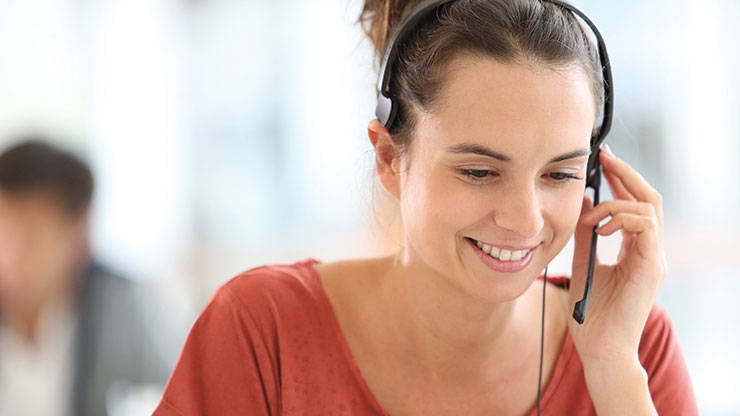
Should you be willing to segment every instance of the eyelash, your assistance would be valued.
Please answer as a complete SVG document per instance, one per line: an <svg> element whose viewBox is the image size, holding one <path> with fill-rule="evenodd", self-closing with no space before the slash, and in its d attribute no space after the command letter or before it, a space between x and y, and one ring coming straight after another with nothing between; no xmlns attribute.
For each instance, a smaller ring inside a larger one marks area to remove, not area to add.
<svg viewBox="0 0 740 416"><path fill-rule="evenodd" d="M458 172L462 175L467 177L471 182L480 184L488 181L484 177L496 175L493 171L489 170L469 169L459 169ZM575 180L582 180L583 178L578 176L562 172L553 172L548 175L558 175L562 177L558 179L550 177L556 182L556 186L563 186L568 184ZM485 176L480 177L479 174L485 174Z"/></svg>

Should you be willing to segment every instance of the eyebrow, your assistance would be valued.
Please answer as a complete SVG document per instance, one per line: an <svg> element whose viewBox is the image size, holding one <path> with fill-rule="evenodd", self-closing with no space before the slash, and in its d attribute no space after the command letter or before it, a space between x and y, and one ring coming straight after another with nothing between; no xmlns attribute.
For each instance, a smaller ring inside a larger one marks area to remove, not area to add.
<svg viewBox="0 0 740 416"><path fill-rule="evenodd" d="M472 144L465 143L446 147L447 152L458 154L466 154L470 153L484 156L504 162L510 162L511 158L510 157L477 144ZM547 163L550 164L566 160L585 156L590 154L589 149L578 149L555 157Z"/></svg>

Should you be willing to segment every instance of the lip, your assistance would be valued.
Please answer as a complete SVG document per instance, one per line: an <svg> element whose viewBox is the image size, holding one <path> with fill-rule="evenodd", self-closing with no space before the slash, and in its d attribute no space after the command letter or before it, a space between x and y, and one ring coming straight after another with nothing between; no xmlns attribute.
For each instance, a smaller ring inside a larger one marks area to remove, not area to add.
<svg viewBox="0 0 740 416"><path fill-rule="evenodd" d="M524 258L516 261L502 261L494 258L484 252L476 246L472 239L466 238L466 239L474 251L485 265L498 272L511 273L519 272L527 267L531 261L538 246L533 247ZM508 249L507 247L497 246L500 247Z"/></svg>

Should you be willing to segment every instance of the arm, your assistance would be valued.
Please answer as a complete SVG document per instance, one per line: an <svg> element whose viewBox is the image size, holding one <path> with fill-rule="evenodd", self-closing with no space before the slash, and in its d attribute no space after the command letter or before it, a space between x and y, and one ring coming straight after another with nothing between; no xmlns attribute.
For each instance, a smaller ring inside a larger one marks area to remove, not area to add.
<svg viewBox="0 0 740 416"><path fill-rule="evenodd" d="M604 409L598 414L620 414L619 409L624 409L622 414L651 414L647 408L640 408L639 404L645 404L647 398L660 415L699 415L698 408L689 373L680 344L670 317L659 305L654 305L648 318L639 346L639 361L612 366L606 365L600 366L596 363L584 364L584 371L588 388L596 409ZM646 390L650 396L645 396Z"/></svg>
<svg viewBox="0 0 740 416"><path fill-rule="evenodd" d="M653 335L670 333L670 322L664 314L658 319L653 303L666 273L666 264L663 249L663 222L662 199L659 193L625 162L617 158L607 151L601 151L600 158L605 177L616 200L604 202L595 207L586 198L575 234L575 250L571 288L571 305L575 303L584 286L589 250L591 229L604 219L611 217L607 223L596 230L599 235L610 235L618 231L622 233L622 242L616 265L596 264L588 316L582 326L569 319L569 329L584 367L584 376L596 410L600 415L621 414L641 415L670 414L697 414L695 403L681 408L681 413L666 409L674 409L673 402L683 400L677 397L667 398L661 391L666 385L671 390L693 396L682 356L669 351L680 351L675 336L662 339ZM661 373L675 375L675 379L665 378ZM650 363L649 357L660 363L656 366Z"/></svg>
<svg viewBox="0 0 740 416"><path fill-rule="evenodd" d="M599 416L618 415L658 415L649 390L647 373L637 359L626 362L600 363L584 363L584 373L589 392L595 408Z"/></svg>
<svg viewBox="0 0 740 416"><path fill-rule="evenodd" d="M278 376L268 339L244 306L230 294L226 285L215 294L192 328L177 364L167 384L161 402L153 415L239 414L260 415L278 415Z"/></svg>

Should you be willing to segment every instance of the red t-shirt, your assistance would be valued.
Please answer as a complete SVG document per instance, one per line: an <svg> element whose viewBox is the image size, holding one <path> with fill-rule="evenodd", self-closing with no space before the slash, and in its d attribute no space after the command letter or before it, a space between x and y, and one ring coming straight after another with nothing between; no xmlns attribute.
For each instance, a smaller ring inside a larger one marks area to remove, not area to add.
<svg viewBox="0 0 740 416"><path fill-rule="evenodd" d="M195 323L187 339L178 362L168 382L155 415L388 415L374 397L360 373L315 269L315 259L308 259L291 265L272 265L249 270L226 283L217 291ZM639 358L647 372L653 401L660 415L699 415L686 364L672 324L666 312L656 304L649 315L639 348ZM581 362L569 334L565 338L550 381L544 389L541 401L542 413L546 415L596 415L585 382ZM568 288L569 278L548 278L547 280ZM537 414L533 408L528 415Z"/></svg>

